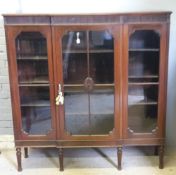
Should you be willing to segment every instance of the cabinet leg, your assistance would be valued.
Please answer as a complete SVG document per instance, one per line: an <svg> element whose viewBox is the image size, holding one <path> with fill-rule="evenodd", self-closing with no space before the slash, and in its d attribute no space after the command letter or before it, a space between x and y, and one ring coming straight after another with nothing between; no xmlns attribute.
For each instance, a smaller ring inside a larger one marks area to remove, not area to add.
<svg viewBox="0 0 176 175"><path fill-rule="evenodd" d="M27 158L28 158L28 148L26 146L24 149L24 157Z"/></svg>
<svg viewBox="0 0 176 175"><path fill-rule="evenodd" d="M162 169L164 168L164 145L160 145L162 146L159 146L159 168Z"/></svg>
<svg viewBox="0 0 176 175"><path fill-rule="evenodd" d="M64 171L63 160L63 148L59 148L59 161L60 167L60 171Z"/></svg>
<svg viewBox="0 0 176 175"><path fill-rule="evenodd" d="M118 163L118 170L121 170L122 168L122 162L121 164L122 160L122 147L118 147L117 149L117 153Z"/></svg>
<svg viewBox="0 0 176 175"><path fill-rule="evenodd" d="M155 146L154 149L154 155L156 155L157 157L158 153L158 146Z"/></svg>
<svg viewBox="0 0 176 175"><path fill-rule="evenodd" d="M16 153L18 166L18 170L19 172L22 171L21 158L21 148L17 147L16 149Z"/></svg>

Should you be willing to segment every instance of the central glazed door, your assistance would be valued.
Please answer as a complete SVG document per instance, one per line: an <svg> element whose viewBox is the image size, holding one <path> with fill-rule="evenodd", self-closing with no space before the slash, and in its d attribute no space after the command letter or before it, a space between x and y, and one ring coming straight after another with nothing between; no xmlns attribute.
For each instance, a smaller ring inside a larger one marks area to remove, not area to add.
<svg viewBox="0 0 176 175"><path fill-rule="evenodd" d="M56 56L55 60L56 86L56 104L58 112L57 121L60 125L60 129L58 129L58 138L73 140L82 139L87 140L91 138L104 140L109 139L116 139L120 137L120 132L119 128L120 124L119 101L120 97L120 81L119 74L120 68L119 64L120 46L120 31L118 27L94 26L68 26L66 27L53 27L54 33L53 39L54 41L54 51Z"/></svg>

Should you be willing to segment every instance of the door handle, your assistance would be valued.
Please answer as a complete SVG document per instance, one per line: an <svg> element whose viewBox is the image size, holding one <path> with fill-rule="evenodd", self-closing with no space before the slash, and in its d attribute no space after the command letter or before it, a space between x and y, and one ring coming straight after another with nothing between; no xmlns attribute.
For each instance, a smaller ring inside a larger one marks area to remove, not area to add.
<svg viewBox="0 0 176 175"><path fill-rule="evenodd" d="M58 94L55 100L56 105L58 106L59 105L63 105L64 103L64 97L62 91L61 84L59 84L58 89Z"/></svg>

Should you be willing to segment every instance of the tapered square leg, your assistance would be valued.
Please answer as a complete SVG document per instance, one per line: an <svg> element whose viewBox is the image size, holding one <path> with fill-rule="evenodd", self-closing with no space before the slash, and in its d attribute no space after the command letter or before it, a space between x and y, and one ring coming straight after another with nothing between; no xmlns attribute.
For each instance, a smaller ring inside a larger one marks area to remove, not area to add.
<svg viewBox="0 0 176 175"><path fill-rule="evenodd" d="M122 168L122 147L118 147L117 149L117 153L118 165L118 170L121 170Z"/></svg>
<svg viewBox="0 0 176 175"><path fill-rule="evenodd" d="M19 172L22 171L21 158L21 148L17 147L16 150L17 162L18 166L18 170Z"/></svg>
<svg viewBox="0 0 176 175"><path fill-rule="evenodd" d="M63 148L59 148L59 161L60 167L60 171L64 171L63 160Z"/></svg>
<svg viewBox="0 0 176 175"><path fill-rule="evenodd" d="M159 146L159 168L162 169L164 168L164 145L160 145L162 146Z"/></svg>
<svg viewBox="0 0 176 175"><path fill-rule="evenodd" d="M26 146L24 149L24 157L27 158L28 158L28 148Z"/></svg>

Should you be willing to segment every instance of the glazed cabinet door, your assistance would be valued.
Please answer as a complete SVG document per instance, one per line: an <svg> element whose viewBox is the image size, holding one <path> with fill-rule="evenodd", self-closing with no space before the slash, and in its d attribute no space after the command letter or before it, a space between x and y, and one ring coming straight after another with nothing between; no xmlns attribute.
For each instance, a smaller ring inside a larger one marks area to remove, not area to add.
<svg viewBox="0 0 176 175"><path fill-rule="evenodd" d="M119 131L119 96L116 98L119 94L120 86L116 86L119 82L119 68L120 40L120 32L119 27L109 26L108 27L104 26L64 26L62 27L54 27L54 33L56 62L56 69L57 73L56 77L58 85L56 89L57 95L56 100L56 104L58 107L58 116L60 123L61 137L65 139L78 139L82 138L84 140L92 138L101 139L110 139L119 137L120 132Z"/></svg>
<svg viewBox="0 0 176 175"><path fill-rule="evenodd" d="M7 26L6 30L9 54L9 65L11 86L12 98L12 102L14 122L15 134L16 140L33 140L38 139L42 140L55 139L56 132L55 129L55 117L54 92L54 85L52 67L53 67L52 62L51 34L50 28L45 26L39 27L35 26L31 27L27 26L14 27Z"/></svg>
<svg viewBox="0 0 176 175"><path fill-rule="evenodd" d="M141 25L126 25L124 32L124 41L126 42L126 46L124 50L124 55L125 57L123 66L124 78L124 117L124 137L129 138L133 138L138 137L142 138L149 137L156 138L160 138L164 136L165 112L166 90L167 62L166 49L167 51L166 43L167 45L166 36L167 38L166 26L159 24L145 24Z"/></svg>

